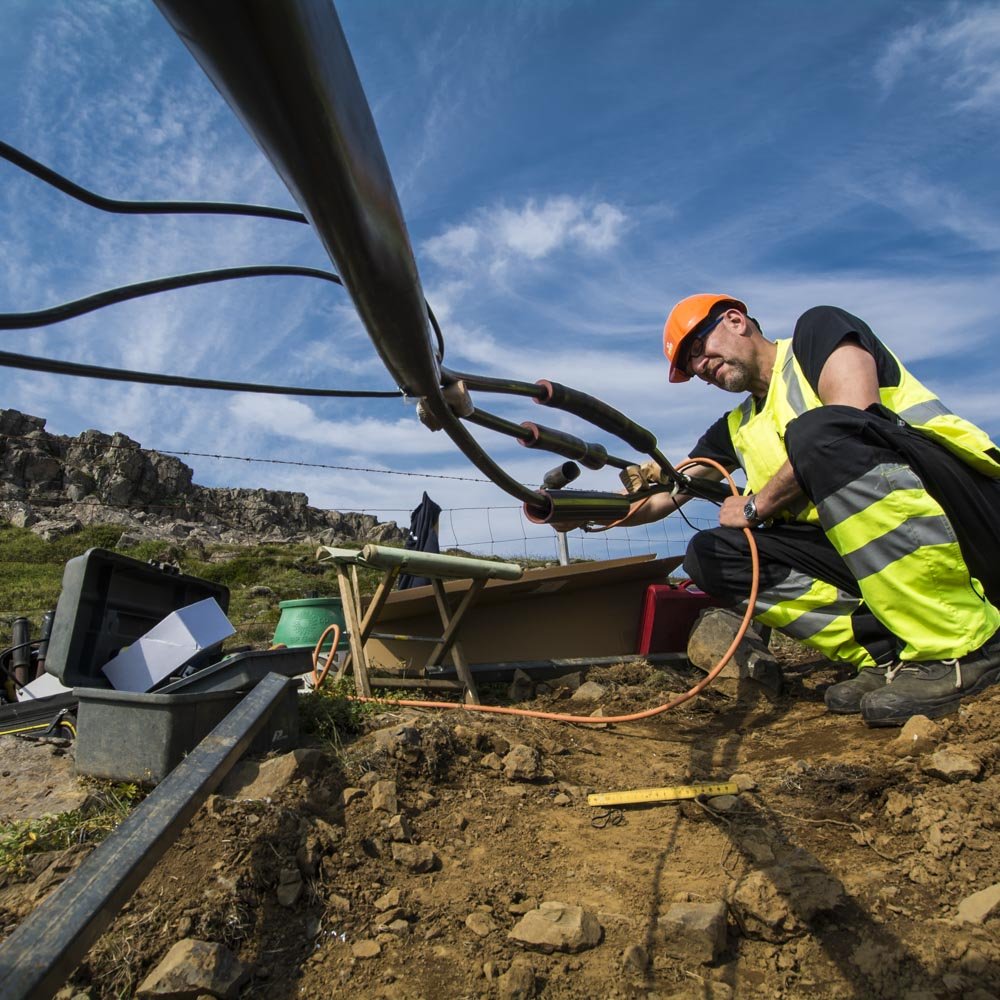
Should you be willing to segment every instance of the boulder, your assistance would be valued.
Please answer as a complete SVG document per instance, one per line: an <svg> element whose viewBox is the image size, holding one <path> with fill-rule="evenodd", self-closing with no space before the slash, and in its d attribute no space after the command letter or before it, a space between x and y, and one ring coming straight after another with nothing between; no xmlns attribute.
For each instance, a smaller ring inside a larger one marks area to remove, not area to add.
<svg viewBox="0 0 1000 1000"><path fill-rule="evenodd" d="M272 798L291 782L307 775L313 774L330 762L328 755L316 749L301 748L262 762L243 761L235 767L219 786L218 793L241 800Z"/></svg>
<svg viewBox="0 0 1000 1000"><path fill-rule="evenodd" d="M978 778L983 766L980 761L966 754L945 748L937 751L930 756L921 766L922 771L929 775L951 783Z"/></svg>
<svg viewBox="0 0 1000 1000"><path fill-rule="evenodd" d="M440 861L435 851L428 844L410 844L393 842L391 849L393 860L410 872L416 874L429 872L440 866Z"/></svg>
<svg viewBox="0 0 1000 1000"><path fill-rule="evenodd" d="M205 994L225 1000L238 996L240 988L250 976L250 968L239 961L233 953L223 945L189 938L176 943L140 985L136 995L140 998L175 1000L179 998L195 998Z"/></svg>
<svg viewBox="0 0 1000 1000"><path fill-rule="evenodd" d="M579 906L556 901L545 901L536 909L525 914L507 936L521 947L546 953L559 952L577 953L594 947L600 943L603 931L595 914Z"/></svg>
<svg viewBox="0 0 1000 1000"><path fill-rule="evenodd" d="M736 885L730 903L741 926L750 934L775 943L781 943L804 934L815 917L833 910L846 900L842 884L813 862L803 859L770 866L749 872Z"/></svg>
<svg viewBox="0 0 1000 1000"><path fill-rule="evenodd" d="M688 658L694 666L707 672L720 660L734 640L742 620L742 616L723 608L709 608L701 613L689 637L687 652ZM751 628L744 636L729 662L719 675L716 684L724 679L728 681L723 687L738 687L740 682L755 681L773 694L780 693L783 687L783 676L778 662Z"/></svg>
<svg viewBox="0 0 1000 1000"><path fill-rule="evenodd" d="M945 736L942 727L925 716L914 716L909 719L902 728L899 735L890 745L890 749L898 756L918 756L933 751Z"/></svg>

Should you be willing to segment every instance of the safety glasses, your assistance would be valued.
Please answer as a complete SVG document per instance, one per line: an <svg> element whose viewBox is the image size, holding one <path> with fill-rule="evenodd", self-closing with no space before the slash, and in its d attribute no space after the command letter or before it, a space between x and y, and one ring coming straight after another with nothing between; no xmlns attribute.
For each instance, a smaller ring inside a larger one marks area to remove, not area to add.
<svg viewBox="0 0 1000 1000"><path fill-rule="evenodd" d="M704 340L720 323L727 313L723 312L702 329L690 335L685 343L686 351L684 362L680 367L688 376L692 376L691 366L696 359L704 354L705 349Z"/></svg>

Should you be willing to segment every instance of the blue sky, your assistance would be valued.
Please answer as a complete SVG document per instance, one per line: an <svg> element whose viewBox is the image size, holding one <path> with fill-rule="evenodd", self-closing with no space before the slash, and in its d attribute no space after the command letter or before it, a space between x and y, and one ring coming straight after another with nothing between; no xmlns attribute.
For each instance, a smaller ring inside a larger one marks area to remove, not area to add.
<svg viewBox="0 0 1000 1000"><path fill-rule="evenodd" d="M491 375L556 380L593 392L655 431L667 455L684 456L707 424L735 401L700 383L669 387L660 344L663 320L674 300L697 291L723 291L745 299L770 337L788 336L799 312L818 303L838 304L860 315L953 407L1000 437L993 344L1000 254L1000 4L850 0L841 3L525 2L342 0L337 6L396 181L427 296L443 324L448 365ZM274 173L156 9L145 0L6 0L0 18L0 137L92 189L116 197L234 200L293 206ZM343 291L305 278L272 278L164 294L41 330L6 334L7 350L103 365L232 379L347 388L393 388ZM45 417L52 432L122 431L149 447L476 477L446 436L426 431L401 401L322 401L121 385L6 370L1 404ZM331 266L307 227L267 220L109 216L78 204L0 162L0 312L37 309L115 285L185 271L260 262ZM401 520L425 488L445 508L517 507L492 485L189 458L201 484L303 490L317 506L368 510ZM519 479L534 484L557 459L477 430L489 451ZM479 403L512 419L551 422L624 454L625 447L533 403L485 396ZM515 511L450 514L460 544L522 533ZM617 488L611 471L581 477L582 488Z"/></svg>

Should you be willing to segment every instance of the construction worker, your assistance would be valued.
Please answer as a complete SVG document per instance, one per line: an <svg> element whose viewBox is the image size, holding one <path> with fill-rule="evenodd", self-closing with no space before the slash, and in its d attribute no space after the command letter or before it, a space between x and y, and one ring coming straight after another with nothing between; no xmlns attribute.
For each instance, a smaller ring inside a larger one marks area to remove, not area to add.
<svg viewBox="0 0 1000 1000"><path fill-rule="evenodd" d="M1000 680L1000 453L984 431L951 412L884 347L864 321L837 307L819 306L801 315L791 338L770 342L740 300L721 294L697 294L683 300L671 310L663 333L672 384L696 378L732 393L749 394L706 432L691 453L746 472L747 491L722 503L718 528L697 533L689 544L684 566L697 584L710 594L745 609L751 582L751 563L744 528L753 528L760 556L760 579L754 618L857 670L856 675L825 690L825 702L832 712L857 713L871 726L900 725L915 714L936 717L956 710L961 700ZM624 524L639 524L662 518L690 498L663 494L633 505ZM692 473L720 479L720 473L702 465Z"/></svg>

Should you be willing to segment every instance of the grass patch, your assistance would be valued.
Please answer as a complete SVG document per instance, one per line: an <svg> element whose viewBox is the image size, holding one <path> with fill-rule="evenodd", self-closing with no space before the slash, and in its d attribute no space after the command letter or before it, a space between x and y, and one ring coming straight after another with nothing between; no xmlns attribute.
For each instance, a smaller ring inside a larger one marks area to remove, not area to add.
<svg viewBox="0 0 1000 1000"><path fill-rule="evenodd" d="M300 697L299 704L302 731L314 736L339 750L345 738L353 736L362 731L365 721L385 710L385 704L352 700L355 693L353 678L345 678L335 682L329 680L320 688ZM374 696L386 702L397 702L403 697L402 691L374 690Z"/></svg>
<svg viewBox="0 0 1000 1000"><path fill-rule="evenodd" d="M101 783L96 789L93 798L97 804L68 812L39 818L0 824L0 873L8 875L22 874L26 869L28 856L35 854L63 850L77 844L100 842L124 820L134 806L144 798L145 793L138 785L129 783Z"/></svg>

